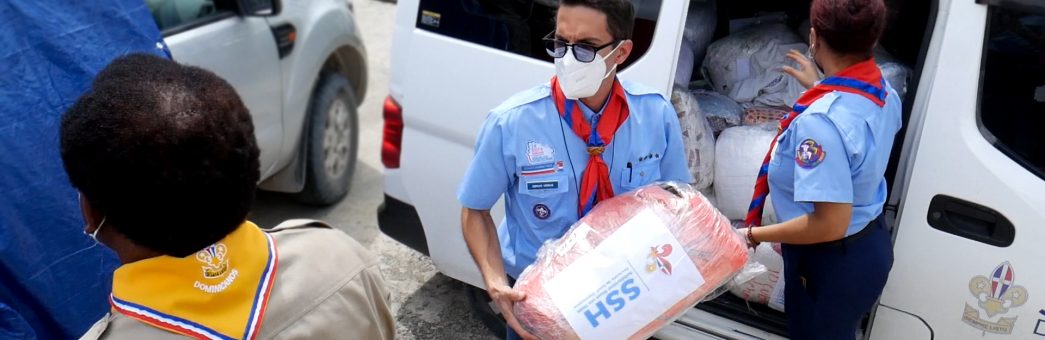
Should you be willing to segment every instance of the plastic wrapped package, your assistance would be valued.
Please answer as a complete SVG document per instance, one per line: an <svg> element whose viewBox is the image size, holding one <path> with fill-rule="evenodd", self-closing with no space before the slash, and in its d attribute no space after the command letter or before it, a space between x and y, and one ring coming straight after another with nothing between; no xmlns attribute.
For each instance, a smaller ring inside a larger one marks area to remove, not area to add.
<svg viewBox="0 0 1045 340"><path fill-rule="evenodd" d="M699 190L701 194L705 196L705 197L712 205L713 206L717 206L717 199L715 195L713 186L707 188Z"/></svg>
<svg viewBox="0 0 1045 340"><path fill-rule="evenodd" d="M784 312L784 298L783 259L778 244L761 243L754 251L749 260L751 263L763 266L764 270L744 282L730 282L727 286L732 294L747 301L766 305L778 311Z"/></svg>
<svg viewBox="0 0 1045 340"><path fill-rule="evenodd" d="M526 298L514 305L514 314L524 328L541 339L645 339L683 314L709 294L723 286L742 270L749 258L745 242L734 230L727 219L689 184L662 183L647 186L600 203L587 215L571 227L562 238L546 243L538 252L537 260L522 273L514 288L526 293Z"/></svg>
<svg viewBox="0 0 1045 340"><path fill-rule="evenodd" d="M716 137L723 131L728 128L741 125L744 109L730 98L713 91L697 90L692 92L695 99L699 110L706 118L710 128Z"/></svg>
<svg viewBox="0 0 1045 340"><path fill-rule="evenodd" d="M878 63L878 64L883 76L902 98L906 96L909 77L912 73L911 69L900 63Z"/></svg>
<svg viewBox="0 0 1045 340"><path fill-rule="evenodd" d="M680 45L679 56L674 81L674 86L686 87L692 80L693 71L696 60L693 51L693 43L685 40L683 40Z"/></svg>
<svg viewBox="0 0 1045 340"><path fill-rule="evenodd" d="M697 189L701 190L710 187L713 183L715 147L715 141L712 130L708 126L708 121L698 106L696 99L691 92L684 88L676 86L672 92L671 101L678 115L684 143L684 149L688 163L688 167L694 179L694 183L690 183Z"/></svg>
<svg viewBox="0 0 1045 340"><path fill-rule="evenodd" d="M744 110L743 125L773 124L777 123L786 116L789 112L788 110L780 108L766 107L751 107Z"/></svg>
<svg viewBox="0 0 1045 340"><path fill-rule="evenodd" d="M880 46L874 49L874 56L883 76L902 98L906 96L908 82L913 73L911 69L899 61Z"/></svg>
<svg viewBox="0 0 1045 340"><path fill-rule="evenodd" d="M799 69L799 64L786 56L790 50L796 50L804 54L808 52L808 47L805 43L783 44L772 41L754 54L749 60L752 75L734 86L732 90L728 95L745 108L754 106L777 107L789 107L794 104L806 89L797 79L781 71L781 66L788 65Z"/></svg>
<svg viewBox="0 0 1045 340"><path fill-rule="evenodd" d="M719 137L716 143L715 182L714 187L719 210L726 216L732 220L741 220L745 218L748 210L754 189L754 184L763 160L777 131L777 124L764 124L751 126L740 126L727 129ZM774 223L776 219L771 198L767 200L763 221L765 224Z"/></svg>
<svg viewBox="0 0 1045 340"><path fill-rule="evenodd" d="M683 32L683 40L691 42L694 59L697 61L703 61L705 57L707 49L713 39L717 25L717 19L716 0L691 0L688 11Z"/></svg>
<svg viewBox="0 0 1045 340"><path fill-rule="evenodd" d="M779 67L785 64L794 64L786 56L788 49L799 49L804 53L807 48L798 36L784 24L765 24L746 29L719 40L710 45L701 69L705 77L719 93L729 96L742 105L755 101L756 97L765 96L778 96L782 98L769 98L760 102L764 106L790 106L803 89L799 83L797 90L793 89L791 78L780 72ZM795 97L789 102L785 99Z"/></svg>
<svg viewBox="0 0 1045 340"><path fill-rule="evenodd" d="M675 85L685 87L691 82L694 69L698 62L702 62L715 31L717 23L717 17L715 7L715 0L693 0L690 4L685 23L675 78Z"/></svg>

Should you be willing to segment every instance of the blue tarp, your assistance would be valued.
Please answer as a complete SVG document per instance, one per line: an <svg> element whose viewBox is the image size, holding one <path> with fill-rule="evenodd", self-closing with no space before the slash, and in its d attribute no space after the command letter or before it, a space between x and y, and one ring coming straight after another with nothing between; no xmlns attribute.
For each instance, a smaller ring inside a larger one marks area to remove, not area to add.
<svg viewBox="0 0 1045 340"><path fill-rule="evenodd" d="M60 116L88 87L94 76L115 57L139 50L164 55L161 37L148 8L142 0L71 1L67 0L0 0L0 339L56 339L77 338L107 311L112 271L118 264L114 254L103 246L91 247L94 242L82 234L83 224L75 190L69 185L60 160L58 146Z"/></svg>

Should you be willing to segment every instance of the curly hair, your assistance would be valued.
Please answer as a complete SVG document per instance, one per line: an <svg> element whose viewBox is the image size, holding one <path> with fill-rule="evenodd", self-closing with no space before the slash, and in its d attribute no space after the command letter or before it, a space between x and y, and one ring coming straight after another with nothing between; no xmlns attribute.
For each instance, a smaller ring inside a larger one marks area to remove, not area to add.
<svg viewBox="0 0 1045 340"><path fill-rule="evenodd" d="M814 0L811 5L810 20L812 26L816 32L832 50L845 54L856 54L870 56L885 28L887 19L887 9L883 0Z"/></svg>
<svg viewBox="0 0 1045 340"><path fill-rule="evenodd" d="M181 65L169 60L147 54L133 54L116 59L97 75L91 87L62 117L60 136L61 156L71 183L104 215L113 228L137 244L170 256L184 257L219 241L243 223L254 203L257 183L259 179L259 153L250 114L233 88L219 76L201 68Z"/></svg>

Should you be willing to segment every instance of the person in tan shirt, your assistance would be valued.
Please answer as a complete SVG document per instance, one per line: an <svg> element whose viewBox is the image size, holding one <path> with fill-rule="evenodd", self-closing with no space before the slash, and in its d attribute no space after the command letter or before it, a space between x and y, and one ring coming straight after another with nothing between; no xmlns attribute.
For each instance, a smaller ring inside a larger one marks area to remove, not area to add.
<svg viewBox="0 0 1045 340"><path fill-rule="evenodd" d="M260 175L258 153L250 114L228 82L208 71L149 55L136 54L119 58L101 71L90 88L63 116L61 124L61 155L68 176L80 195L80 205L86 224L84 233L114 251L123 264L114 272L110 313L82 336L86 339L334 339L393 339L396 332L377 258L349 236L319 221L292 220L266 231L247 220Z"/></svg>

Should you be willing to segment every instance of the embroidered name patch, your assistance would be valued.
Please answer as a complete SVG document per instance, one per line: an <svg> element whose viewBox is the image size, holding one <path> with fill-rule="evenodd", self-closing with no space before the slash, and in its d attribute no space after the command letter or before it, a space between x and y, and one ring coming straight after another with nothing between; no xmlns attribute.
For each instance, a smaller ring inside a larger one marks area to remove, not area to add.
<svg viewBox="0 0 1045 340"><path fill-rule="evenodd" d="M536 181L527 183L527 190L542 190L559 189L559 181L554 180L552 181Z"/></svg>
<svg viewBox="0 0 1045 340"><path fill-rule="evenodd" d="M804 169L813 169L822 163L826 157L826 153L822 146L813 139L806 139L800 143L796 151L795 159L797 164Z"/></svg>

